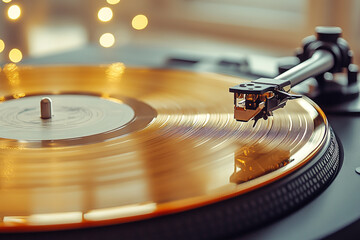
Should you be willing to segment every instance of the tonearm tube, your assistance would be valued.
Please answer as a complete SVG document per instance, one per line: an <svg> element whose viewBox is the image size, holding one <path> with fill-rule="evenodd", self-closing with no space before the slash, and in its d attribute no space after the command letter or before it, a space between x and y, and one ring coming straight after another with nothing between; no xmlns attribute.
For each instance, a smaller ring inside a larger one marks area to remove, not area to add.
<svg viewBox="0 0 360 240"><path fill-rule="evenodd" d="M301 63L274 78L262 78L245 83L240 84L230 88L230 92L234 93L234 118L239 121L247 122L254 119L254 127L258 120L262 118L266 120L271 115L274 110L284 107L287 101L293 99L299 98L302 96L290 93L291 88L309 78L314 76L319 82L319 86L324 83L321 80L326 72L337 73L342 72L346 67L348 76L348 85L354 85L357 89L357 74L358 70L356 65L352 64L352 53L346 41L340 37L342 30L338 27L316 27L317 37L311 36L304 39L302 52L297 55Z"/></svg>

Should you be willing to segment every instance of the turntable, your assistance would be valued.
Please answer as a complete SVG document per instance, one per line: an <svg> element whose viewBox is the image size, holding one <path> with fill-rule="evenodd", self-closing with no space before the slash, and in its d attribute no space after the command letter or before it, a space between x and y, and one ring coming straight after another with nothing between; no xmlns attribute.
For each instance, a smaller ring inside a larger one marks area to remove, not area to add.
<svg viewBox="0 0 360 240"><path fill-rule="evenodd" d="M5 238L48 239L81 238L85 232L89 239L108 238L206 238L244 237L249 239L262 237L277 238L284 233L279 229L287 227L286 238L315 238L324 237L358 219L360 214L356 207L360 197L356 192L360 181L356 151L346 151L354 147L356 134L345 127L343 132L337 131L344 122L360 129L358 124L340 116L330 116L330 125L327 116L318 105L309 98L289 91L296 85L310 77L316 77L320 92L308 92L308 96L319 100L319 104L324 104L330 96L341 97L348 103L358 98L357 67L351 63L352 55L338 28L317 28L317 37L310 37L304 42L303 51L298 57L300 64L274 78L247 79L223 74L188 71L167 68L132 68L120 63L98 66L64 66L32 67L7 64L0 73L1 90L0 117L0 170L0 232ZM325 79L327 75L342 72L345 67L349 84L329 88ZM172 64L178 60L172 58L166 64ZM344 215L338 215L339 211L346 211Z"/></svg>

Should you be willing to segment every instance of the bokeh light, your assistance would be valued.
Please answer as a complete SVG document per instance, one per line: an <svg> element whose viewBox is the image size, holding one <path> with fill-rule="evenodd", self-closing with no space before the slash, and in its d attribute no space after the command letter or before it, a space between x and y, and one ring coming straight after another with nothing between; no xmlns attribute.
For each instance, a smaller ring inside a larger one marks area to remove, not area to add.
<svg viewBox="0 0 360 240"><path fill-rule="evenodd" d="M137 30L142 30L146 28L148 24L148 19L145 15L139 14L141 15L137 15L133 18L132 23L132 27Z"/></svg>
<svg viewBox="0 0 360 240"><path fill-rule="evenodd" d="M9 3L13 0L1 0L5 3Z"/></svg>
<svg viewBox="0 0 360 240"><path fill-rule="evenodd" d="M101 8L98 12L98 19L103 22L107 22L111 20L113 16L113 14L112 10L108 7L105 7Z"/></svg>
<svg viewBox="0 0 360 240"><path fill-rule="evenodd" d="M8 9L8 17L13 20L15 20L19 18L21 14L21 8L17 5L11 5Z"/></svg>
<svg viewBox="0 0 360 240"><path fill-rule="evenodd" d="M4 50L5 46L5 44L3 40L1 38L0 41L0 53Z"/></svg>
<svg viewBox="0 0 360 240"><path fill-rule="evenodd" d="M108 48L114 45L115 41L115 38L113 34L109 33L105 33L100 37L99 42L102 47Z"/></svg>
<svg viewBox="0 0 360 240"><path fill-rule="evenodd" d="M121 1L119 0L107 0L107 3L110 4L114 5L119 3Z"/></svg>
<svg viewBox="0 0 360 240"><path fill-rule="evenodd" d="M17 63L21 61L22 59L22 53L19 49L13 48L15 49L10 50L9 54L9 58L12 62Z"/></svg>

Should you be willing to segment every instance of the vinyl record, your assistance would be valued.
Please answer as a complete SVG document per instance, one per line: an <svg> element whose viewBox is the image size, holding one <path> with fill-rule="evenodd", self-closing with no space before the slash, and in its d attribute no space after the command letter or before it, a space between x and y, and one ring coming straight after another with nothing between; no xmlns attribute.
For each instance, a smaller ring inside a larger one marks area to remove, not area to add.
<svg viewBox="0 0 360 240"><path fill-rule="evenodd" d="M320 154L336 155L335 144L325 116L319 107L305 97L289 101L285 108L277 110L268 120L260 120L253 128L253 122L237 122L233 117L233 95L227 91L230 87L247 80L210 73L199 73L162 69L146 69L126 68L121 62L106 66L20 67L12 64L6 65L0 74L0 232L55 230L107 225L150 219L200 208L245 195L292 175L312 161ZM53 116L49 119L40 119L40 102L43 97L52 98Z"/></svg>

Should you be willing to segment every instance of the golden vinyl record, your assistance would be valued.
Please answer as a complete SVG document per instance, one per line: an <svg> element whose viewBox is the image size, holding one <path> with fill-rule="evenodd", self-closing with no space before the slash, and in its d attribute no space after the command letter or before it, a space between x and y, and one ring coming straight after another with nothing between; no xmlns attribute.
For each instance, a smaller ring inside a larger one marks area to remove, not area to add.
<svg viewBox="0 0 360 240"><path fill-rule="evenodd" d="M186 211L245 194L272 183L296 171L314 158L330 138L330 132L325 115L317 105L305 98L289 101L285 108L277 110L267 121L260 119L254 127L252 122L237 122L233 116L233 96L228 91L229 87L248 80L211 73L200 73L163 69L127 68L121 63L103 66L19 67L13 64L6 65L0 73L0 232L49 230L74 228L131 222ZM50 98L53 106L51 119L40 118L40 101L45 97Z"/></svg>

